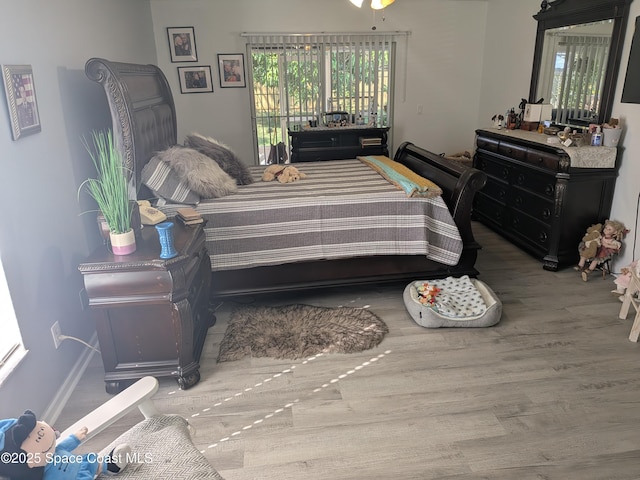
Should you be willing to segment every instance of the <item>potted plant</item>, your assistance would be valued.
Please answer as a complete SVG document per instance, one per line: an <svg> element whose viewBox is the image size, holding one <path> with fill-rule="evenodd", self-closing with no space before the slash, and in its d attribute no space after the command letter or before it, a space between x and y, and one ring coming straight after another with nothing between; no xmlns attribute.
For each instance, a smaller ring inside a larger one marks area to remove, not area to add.
<svg viewBox="0 0 640 480"><path fill-rule="evenodd" d="M100 211L104 217L109 229L109 235L113 253L117 255L125 255L133 253L136 249L135 236L131 221L133 208L128 195L128 177L126 168L123 164L121 155L114 143L111 130L105 131L93 131L92 136L92 146L83 140L84 145L91 157L97 172L97 178L91 178L86 180L80 185L79 192L84 188L87 192L96 202Z"/></svg>

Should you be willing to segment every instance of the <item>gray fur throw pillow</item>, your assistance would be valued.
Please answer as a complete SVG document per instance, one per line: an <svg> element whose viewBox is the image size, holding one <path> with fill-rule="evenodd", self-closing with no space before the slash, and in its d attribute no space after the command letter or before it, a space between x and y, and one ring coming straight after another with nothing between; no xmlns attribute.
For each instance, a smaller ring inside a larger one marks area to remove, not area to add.
<svg viewBox="0 0 640 480"><path fill-rule="evenodd" d="M191 190L197 193L203 198L217 198L226 196L237 192L237 186L236 181L220 168L218 164L196 150L181 146L174 146L154 155L161 160L168 163L171 167L189 186Z"/></svg>
<svg viewBox="0 0 640 480"><path fill-rule="evenodd" d="M186 147L190 147L211 158L227 173L236 180L239 185L247 185L255 182L247 167L230 148L215 139L196 133L192 133L186 137L184 144Z"/></svg>

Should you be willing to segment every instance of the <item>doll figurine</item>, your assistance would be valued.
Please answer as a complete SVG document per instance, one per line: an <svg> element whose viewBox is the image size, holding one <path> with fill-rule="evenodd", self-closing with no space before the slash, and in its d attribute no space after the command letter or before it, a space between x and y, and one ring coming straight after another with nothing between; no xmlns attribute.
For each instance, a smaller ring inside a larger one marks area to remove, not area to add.
<svg viewBox="0 0 640 480"><path fill-rule="evenodd" d="M622 302L622 297L625 293L630 284L632 276L632 270L636 269L636 272L640 272L640 263L636 260L626 267L621 268L621 274L615 278L614 282L616 286L616 289L611 291L611 293L619 297Z"/></svg>
<svg viewBox="0 0 640 480"><path fill-rule="evenodd" d="M127 465L131 450L127 444L119 445L106 456L95 454L80 455L72 453L86 436L88 432L86 427L56 444L56 433L53 428L44 422L36 420L35 414L27 409L18 419L0 420L0 476L6 476L13 480L92 480L102 472L113 475L118 473Z"/></svg>
<svg viewBox="0 0 640 480"><path fill-rule="evenodd" d="M580 271L583 281L588 281L589 275L600 265L611 259L613 255L618 254L622 246L621 240L628 231L622 222L611 220L606 220L602 229L598 233L597 228L599 224L591 226L584 237L578 248L580 256L579 264L574 269Z"/></svg>

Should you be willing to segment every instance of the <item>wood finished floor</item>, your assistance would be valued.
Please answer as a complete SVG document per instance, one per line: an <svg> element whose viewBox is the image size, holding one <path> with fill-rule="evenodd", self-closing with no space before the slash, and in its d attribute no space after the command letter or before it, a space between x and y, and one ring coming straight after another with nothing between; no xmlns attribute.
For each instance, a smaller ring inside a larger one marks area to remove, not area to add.
<svg viewBox="0 0 640 480"><path fill-rule="evenodd" d="M161 412L183 414L196 429L194 441L225 479L355 479L540 480L616 480L640 478L640 345L627 340L633 319L617 319L621 303L610 294L614 279L597 277L586 283L571 269L554 272L543 271L540 263L479 224L474 224L477 240L484 246L477 263L481 279L494 289L503 302L502 322L488 329L425 329L413 323L402 304L402 285L309 292L256 300L263 304L307 303L324 306L368 307L386 321L391 331L378 348L358 354L321 356L306 362L251 358L217 365L215 360L232 304L223 304L218 311L218 323L210 330L201 361L201 382L188 391L179 390L174 379L163 379L155 400ZM109 397L104 391L102 364L97 354L55 426L62 429ZM142 417L136 411L82 447L83 451L101 448Z"/></svg>

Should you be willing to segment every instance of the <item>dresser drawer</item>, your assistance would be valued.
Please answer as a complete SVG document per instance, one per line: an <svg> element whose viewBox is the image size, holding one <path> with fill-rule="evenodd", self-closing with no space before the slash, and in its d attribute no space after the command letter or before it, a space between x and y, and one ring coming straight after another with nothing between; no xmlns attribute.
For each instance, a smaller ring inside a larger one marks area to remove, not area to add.
<svg viewBox="0 0 640 480"><path fill-rule="evenodd" d="M498 149L498 153L507 157L518 160L525 161L527 154L527 148L506 142L500 141Z"/></svg>
<svg viewBox="0 0 640 480"><path fill-rule="evenodd" d="M509 194L510 188L508 184L503 182L498 181L491 177L488 177L485 185L482 190L483 193L498 202L505 204L509 201Z"/></svg>
<svg viewBox="0 0 640 480"><path fill-rule="evenodd" d="M546 174L525 168L521 168L517 169L513 169L511 179L511 184L536 193L543 197L554 198L555 194L555 187L556 181L555 176Z"/></svg>
<svg viewBox="0 0 640 480"><path fill-rule="evenodd" d="M553 207L554 203L552 199L545 198L534 194L528 191L515 187L512 190L509 201L509 205L514 209L527 214L540 221L546 224L550 224L552 220L554 211Z"/></svg>
<svg viewBox="0 0 640 480"><path fill-rule="evenodd" d="M484 172L489 176L506 182L509 181L513 167L506 163L502 162L487 154L478 154L474 167Z"/></svg>
<svg viewBox="0 0 640 480"><path fill-rule="evenodd" d="M556 172L560 170L559 166L560 164L560 157L555 154L534 149L528 149L526 153L525 160L527 163Z"/></svg>
<svg viewBox="0 0 640 480"><path fill-rule="evenodd" d="M509 211L509 217L506 222L506 228L525 241L535 246L545 249L549 247L551 233L551 229L549 225L537 221L522 212L513 209Z"/></svg>
<svg viewBox="0 0 640 480"><path fill-rule="evenodd" d="M478 137L476 143L478 148L481 149L496 153L498 152L499 144L498 140L486 137Z"/></svg>
<svg viewBox="0 0 640 480"><path fill-rule="evenodd" d="M479 192L474 199L474 213L482 218L499 226L502 226L505 217L506 207L502 204Z"/></svg>

